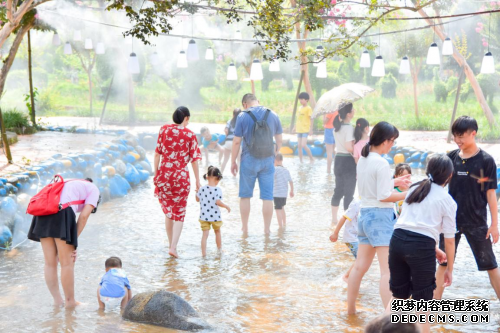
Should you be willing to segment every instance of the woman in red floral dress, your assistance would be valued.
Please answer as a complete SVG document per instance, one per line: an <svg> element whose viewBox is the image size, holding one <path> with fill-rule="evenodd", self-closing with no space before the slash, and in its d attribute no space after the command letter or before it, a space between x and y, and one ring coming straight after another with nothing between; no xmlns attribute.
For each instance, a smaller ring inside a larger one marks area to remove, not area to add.
<svg viewBox="0 0 500 333"><path fill-rule="evenodd" d="M154 160L154 173L155 195L159 200L163 211L166 217L165 221L167 234L169 241L169 254L174 257L178 257L176 248L182 230L190 188L190 180L188 166L190 162L196 179L196 192L201 187L200 183L199 174L198 161L202 159L196 136L192 131L186 128L189 121L190 115L189 110L182 106L177 108L173 115L173 120L175 124L165 125L160 129Z"/></svg>

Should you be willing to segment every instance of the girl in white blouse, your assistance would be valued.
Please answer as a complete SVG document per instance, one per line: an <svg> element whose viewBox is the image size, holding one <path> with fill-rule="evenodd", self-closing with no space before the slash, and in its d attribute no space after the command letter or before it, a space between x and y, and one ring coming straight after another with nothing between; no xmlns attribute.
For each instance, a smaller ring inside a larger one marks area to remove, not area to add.
<svg viewBox="0 0 500 333"><path fill-rule="evenodd" d="M416 301L423 300L428 301L433 299L433 294L436 287L436 256L439 262L448 261L445 276L444 287L451 285L455 250L456 216L457 204L444 187L449 183L453 173L453 164L449 157L443 154L433 156L428 163L426 173L428 178L412 186L403 204L402 212L396 224L389 248L390 287L393 298L407 299L411 296ZM444 235L446 254L437 248L441 232ZM430 328L428 324L422 327L424 332L428 332Z"/></svg>
<svg viewBox="0 0 500 333"><path fill-rule="evenodd" d="M379 263L381 276L379 288L384 308L386 308L390 300L388 256L390 240L394 229L394 225L396 221L393 209L394 202L405 199L406 192L399 193L394 191L394 186L408 186L410 182L410 175L394 179L388 161L381 156L390 152L395 139L400 135L396 127L386 122L379 122L372 129L369 141L363 149L357 165L357 176L358 190L361 200L360 217L358 221L358 255L348 280L348 314L354 314L356 310L356 301L363 276L369 269L376 253Z"/></svg>

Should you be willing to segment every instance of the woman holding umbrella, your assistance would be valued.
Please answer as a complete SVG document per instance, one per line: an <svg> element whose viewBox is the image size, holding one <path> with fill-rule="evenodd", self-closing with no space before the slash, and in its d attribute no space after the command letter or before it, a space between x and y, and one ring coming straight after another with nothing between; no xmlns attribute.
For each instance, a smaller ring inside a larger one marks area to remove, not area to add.
<svg viewBox="0 0 500 333"><path fill-rule="evenodd" d="M334 168L335 180L335 187L334 194L331 201L332 209L332 224L337 224L337 219L338 209L341 199L344 198L344 208L347 209L353 198L356 182L356 164L352 155L354 144L354 129L350 122L354 115L354 111L352 103L362 98L375 90L358 83L346 83L335 88L322 95L316 104L313 116L314 118L320 115L325 115L338 112L333 121L334 133L334 139L327 142L325 136L325 143L327 147L327 154L334 141L336 145L336 151Z"/></svg>
<svg viewBox="0 0 500 333"><path fill-rule="evenodd" d="M354 109L352 103L347 103L338 109L338 113L333 122L334 128L334 134L337 151L334 162L335 188L331 201L332 211L332 225L338 223L337 218L340 201L344 197L344 210L347 210L353 198L356 185L356 164L352 155L354 146L354 128L350 123L354 115Z"/></svg>

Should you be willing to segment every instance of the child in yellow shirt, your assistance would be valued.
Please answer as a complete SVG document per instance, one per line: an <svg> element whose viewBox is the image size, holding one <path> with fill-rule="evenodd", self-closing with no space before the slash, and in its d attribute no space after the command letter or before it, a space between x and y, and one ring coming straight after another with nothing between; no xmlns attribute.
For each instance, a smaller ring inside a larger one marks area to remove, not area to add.
<svg viewBox="0 0 500 333"><path fill-rule="evenodd" d="M303 92L299 94L299 101L302 107L298 112L297 120L296 125L296 130L298 141L298 153L301 164L303 160L303 148L308 155L312 164L314 161L310 148L307 145L307 138L308 134L313 135L312 128L312 110L310 106L308 106L309 96L307 92Z"/></svg>

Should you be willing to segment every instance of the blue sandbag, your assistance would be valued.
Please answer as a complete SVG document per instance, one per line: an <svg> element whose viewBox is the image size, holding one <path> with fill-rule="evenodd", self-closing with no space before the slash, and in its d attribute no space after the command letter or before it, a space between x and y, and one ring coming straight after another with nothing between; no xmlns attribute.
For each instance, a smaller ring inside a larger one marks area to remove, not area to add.
<svg viewBox="0 0 500 333"><path fill-rule="evenodd" d="M9 197L5 197L0 200L0 209L1 215L6 217L8 218L12 218L15 216L17 209L17 204L13 198Z"/></svg>
<svg viewBox="0 0 500 333"><path fill-rule="evenodd" d="M419 162L412 162L411 164L410 162L410 167L413 169L418 169L420 164Z"/></svg>
<svg viewBox="0 0 500 333"><path fill-rule="evenodd" d="M403 155L405 156L405 160L406 162L411 155L410 153L406 152L403 153Z"/></svg>
<svg viewBox="0 0 500 333"><path fill-rule="evenodd" d="M0 182L3 182L1 183L6 184L7 183L7 179L5 178L0 178Z"/></svg>
<svg viewBox="0 0 500 333"><path fill-rule="evenodd" d="M75 172L75 178L79 179L83 179L85 178L83 173L79 171L77 172Z"/></svg>
<svg viewBox="0 0 500 333"><path fill-rule="evenodd" d="M122 177L119 175L115 175L115 176L109 179L109 186L110 196L113 197L121 197L125 196L130 188L130 184Z"/></svg>
<svg viewBox="0 0 500 333"><path fill-rule="evenodd" d="M75 133L82 134L88 133L88 130L83 128L79 128L75 130Z"/></svg>
<svg viewBox="0 0 500 333"><path fill-rule="evenodd" d="M78 159L78 160L77 164L78 163L77 167L82 170L83 170L87 168L87 163L86 161L82 159Z"/></svg>
<svg viewBox="0 0 500 333"><path fill-rule="evenodd" d="M420 161L421 163L425 163L429 153L428 152L424 152L420 157Z"/></svg>
<svg viewBox="0 0 500 333"><path fill-rule="evenodd" d="M11 184L7 183L6 185L5 183L5 187L7 191L7 192L15 194L19 193L18 192L18 188Z"/></svg>
<svg viewBox="0 0 500 333"><path fill-rule="evenodd" d="M322 147L318 147L307 145L311 151L312 155L315 156L321 156L324 154L324 150ZM307 154L303 147L302 150L302 151L305 156L307 156ZM295 149L294 154L294 155L298 155L298 149Z"/></svg>
<svg viewBox="0 0 500 333"><path fill-rule="evenodd" d="M219 144L221 144L225 141L226 137L226 135L224 134L220 134L219 136L218 134L219 142L218 140Z"/></svg>
<svg viewBox="0 0 500 333"><path fill-rule="evenodd" d="M416 152L412 154L408 160L408 162L419 162L420 160L420 156L422 155L418 152Z"/></svg>
<svg viewBox="0 0 500 333"><path fill-rule="evenodd" d="M127 150L130 151L134 151L135 150L133 146L129 145L127 145Z"/></svg>
<svg viewBox="0 0 500 333"><path fill-rule="evenodd" d="M119 144L118 147L119 151L123 152L127 152L127 147L125 145L121 144Z"/></svg>
<svg viewBox="0 0 500 333"><path fill-rule="evenodd" d="M394 162L393 158L388 155L387 154L384 158L387 160L390 165L394 164Z"/></svg>
<svg viewBox="0 0 500 333"><path fill-rule="evenodd" d="M121 159L126 163L132 163L136 162L136 158L132 155L131 154L127 154Z"/></svg>
<svg viewBox="0 0 500 333"><path fill-rule="evenodd" d="M107 187L109 184L109 178L106 176L102 176L104 177L100 178L102 186Z"/></svg>
<svg viewBox="0 0 500 333"><path fill-rule="evenodd" d="M98 164L95 164L93 169L94 173L94 177L99 178L103 177L102 176L102 165L100 163L96 163Z"/></svg>
<svg viewBox="0 0 500 333"><path fill-rule="evenodd" d="M132 185L136 185L140 183L141 179L139 172L137 170L132 164L128 163L127 163L126 167L126 171L124 175L124 178Z"/></svg>
<svg viewBox="0 0 500 333"><path fill-rule="evenodd" d="M150 175L148 171L144 170L139 170L141 171L138 171L140 175L140 179L142 183L143 182L146 181L149 177Z"/></svg>
<svg viewBox="0 0 500 333"><path fill-rule="evenodd" d="M117 151L109 151L109 155L110 155L115 159L119 158L121 155L121 153Z"/></svg>
<svg viewBox="0 0 500 333"><path fill-rule="evenodd" d="M12 233L8 227L6 226L0 226L0 247L5 248L9 248L12 240Z"/></svg>
<svg viewBox="0 0 500 333"><path fill-rule="evenodd" d="M424 163L420 162L418 168L421 169L426 169L426 167Z"/></svg>

